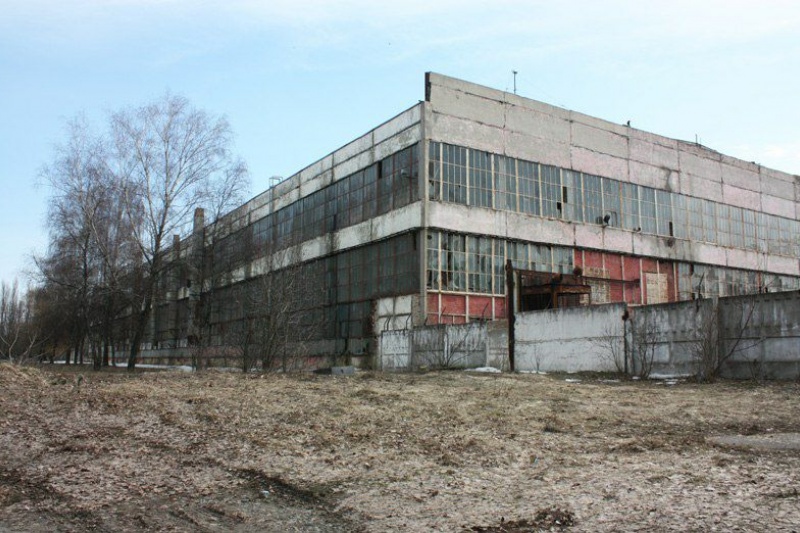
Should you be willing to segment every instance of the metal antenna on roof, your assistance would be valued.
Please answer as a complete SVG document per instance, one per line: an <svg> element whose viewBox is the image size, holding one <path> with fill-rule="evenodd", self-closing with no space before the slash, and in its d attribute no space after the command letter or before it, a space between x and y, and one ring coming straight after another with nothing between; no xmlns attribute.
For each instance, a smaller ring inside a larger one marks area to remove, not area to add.
<svg viewBox="0 0 800 533"><path fill-rule="evenodd" d="M513 76L513 91L516 96L517 93L516 77L518 72L519 71L514 70L512 70Z"/></svg>

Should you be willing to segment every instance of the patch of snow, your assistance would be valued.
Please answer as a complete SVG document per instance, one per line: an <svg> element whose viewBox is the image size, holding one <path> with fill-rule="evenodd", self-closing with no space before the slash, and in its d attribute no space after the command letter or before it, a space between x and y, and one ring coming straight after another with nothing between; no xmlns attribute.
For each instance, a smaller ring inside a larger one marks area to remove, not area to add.
<svg viewBox="0 0 800 533"><path fill-rule="evenodd" d="M564 380L564 381L568 383L581 383L582 380L573 378L568 378Z"/></svg>
<svg viewBox="0 0 800 533"><path fill-rule="evenodd" d="M658 373L652 373L647 377L652 380L661 380L676 381L692 377L690 374L674 374L666 373L662 374Z"/></svg>
<svg viewBox="0 0 800 533"><path fill-rule="evenodd" d="M467 369L467 371L473 372L494 373L499 373L503 372L499 369L492 367L479 367L477 368Z"/></svg>

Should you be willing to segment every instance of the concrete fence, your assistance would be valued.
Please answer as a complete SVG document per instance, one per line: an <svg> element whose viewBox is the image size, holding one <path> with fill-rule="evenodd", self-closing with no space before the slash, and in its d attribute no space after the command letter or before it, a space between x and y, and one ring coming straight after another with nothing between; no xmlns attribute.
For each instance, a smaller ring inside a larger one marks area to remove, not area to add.
<svg viewBox="0 0 800 533"><path fill-rule="evenodd" d="M567 308L537 312L519 313L516 318L515 336L516 340L515 369L522 371L564 371L568 372L589 371L616 371L614 356L624 365L622 355L624 348L624 325L623 316L626 310L625 304L609 304L596 306Z"/></svg>
<svg viewBox="0 0 800 533"><path fill-rule="evenodd" d="M415 329L383 332L380 339L381 367L385 370L426 367L449 368L462 368L486 365L487 355L487 327L485 322L474 322L469 324L453 325L441 325Z"/></svg>
<svg viewBox="0 0 800 533"><path fill-rule="evenodd" d="M653 372L669 374L689 374L708 373L712 370L703 366L718 366L722 376L734 378L779 379L800 379L800 291L793 291L655 305L636 308L632 314L632 360L645 362L652 356Z"/></svg>
<svg viewBox="0 0 800 533"><path fill-rule="evenodd" d="M618 371L636 375L695 375L709 372L708 365L716 366L724 377L741 378L800 379L800 291L795 291L654 305L629 307L624 303L521 313L517 314L515 329L515 368L520 371ZM380 339L380 360L383 369L402 369L424 367L470 367L486 365L504 369L509 368L507 325L506 321L497 321L383 332Z"/></svg>

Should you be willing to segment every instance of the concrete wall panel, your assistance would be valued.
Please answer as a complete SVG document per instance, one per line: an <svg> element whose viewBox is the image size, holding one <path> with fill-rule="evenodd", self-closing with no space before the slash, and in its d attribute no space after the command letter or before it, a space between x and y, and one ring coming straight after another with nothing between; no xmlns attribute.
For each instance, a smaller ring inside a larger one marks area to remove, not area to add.
<svg viewBox="0 0 800 533"><path fill-rule="evenodd" d="M621 135L602 127L595 127L577 122L572 122L572 135L571 142L574 146L583 148L592 151L622 159L627 159L629 156L628 141L627 135Z"/></svg>
<svg viewBox="0 0 800 533"><path fill-rule="evenodd" d="M794 276L800 275L800 262L794 258L771 255L767 256L766 267L766 271Z"/></svg>
<svg viewBox="0 0 800 533"><path fill-rule="evenodd" d="M516 213L497 213L490 210L454 204L437 203L428 204L428 220L431 227L453 232L492 235L513 239L570 246L574 243L574 225L556 220L539 218Z"/></svg>
<svg viewBox="0 0 800 533"><path fill-rule="evenodd" d="M693 242L692 245L693 257L695 262L717 265L725 265L727 258L726 249L722 247L702 242Z"/></svg>
<svg viewBox="0 0 800 533"><path fill-rule="evenodd" d="M795 213L797 205L795 202L765 194L761 195L761 207L764 212L788 218L796 218Z"/></svg>
<svg viewBox="0 0 800 533"><path fill-rule="evenodd" d="M513 106L507 115L506 124L506 128L511 131L521 133L527 136L537 137L559 143L569 144L570 140L570 123L562 118L557 117L550 114L523 107Z"/></svg>
<svg viewBox="0 0 800 533"><path fill-rule="evenodd" d="M294 188L281 195L276 196L274 203L274 210L276 211L293 203L300 199L300 188Z"/></svg>
<svg viewBox="0 0 800 533"><path fill-rule="evenodd" d="M422 114L422 105L418 104L397 116L393 119L375 128L373 135L373 143L378 144L392 137L405 130L419 125Z"/></svg>
<svg viewBox="0 0 800 533"><path fill-rule="evenodd" d="M628 161L625 159L592 151L584 148L573 146L571 149L571 168L592 174L603 176L612 177L617 180L628 181Z"/></svg>
<svg viewBox="0 0 800 533"><path fill-rule="evenodd" d="M629 176L631 182L648 187L666 190L674 190L675 185L679 184L678 173L665 167L655 166L634 161L629 161Z"/></svg>
<svg viewBox="0 0 800 533"><path fill-rule="evenodd" d="M719 202L723 201L723 184L717 181L712 181L704 179L697 175L681 173L680 178L680 192L688 195Z"/></svg>
<svg viewBox="0 0 800 533"><path fill-rule="evenodd" d="M471 120L483 124L493 126L497 128L503 128L505 124L506 106L504 102L442 87L437 93L437 98L432 101L432 108L438 113Z"/></svg>
<svg viewBox="0 0 800 533"><path fill-rule="evenodd" d="M372 132L358 138L332 153L334 166L340 165L346 161L366 151L370 150L373 144L373 135Z"/></svg>
<svg viewBox="0 0 800 533"><path fill-rule="evenodd" d="M288 179L297 178L298 182L302 182L312 178L313 177L324 172L332 170L334 157L330 154L305 168L298 173ZM279 189L276 193L281 193ZM281 183L277 186L280 187Z"/></svg>
<svg viewBox="0 0 800 533"><path fill-rule="evenodd" d="M572 166L570 148L569 144L534 136L513 132L508 132L505 138L506 142L504 148L507 155L515 158L568 168Z"/></svg>
<svg viewBox="0 0 800 533"><path fill-rule="evenodd" d="M651 136L644 138L635 135L631 135L630 146L630 158L635 161L658 168L679 171L680 167L679 162L678 152L675 146L665 146L659 143Z"/></svg>
<svg viewBox="0 0 800 533"><path fill-rule="evenodd" d="M612 342L622 343L622 318L625 308L625 304L610 304L597 306L560 309L517 314L515 335L516 341L515 360L517 369L524 371L615 371L614 361L606 353L606 339L612 338Z"/></svg>
<svg viewBox="0 0 800 533"><path fill-rule="evenodd" d="M596 129L605 130L620 136L627 137L630 132L630 128L625 125L612 122L575 111L569 111L569 119L572 123L585 125Z"/></svg>
<svg viewBox="0 0 800 533"><path fill-rule="evenodd" d="M461 118L442 114L433 113L430 133L432 140L440 140L452 144L474 148L491 152L502 152L503 144L503 136L501 130Z"/></svg>
<svg viewBox="0 0 800 533"><path fill-rule="evenodd" d="M606 228L603 235L604 250L613 251L625 254L634 254L634 247L633 238L635 234L631 232L614 228ZM581 241L578 237L578 231L576 226L576 242Z"/></svg>
<svg viewBox="0 0 800 533"><path fill-rule="evenodd" d="M330 172L324 172L300 183L300 196L303 197L307 196L331 184L333 174Z"/></svg>
<svg viewBox="0 0 800 533"><path fill-rule="evenodd" d="M632 237L634 234L632 232L611 227L607 227L596 225L591 225L575 224L574 229L575 239L574 243L576 247L594 250L601 250L626 254L630 254L634 252Z"/></svg>
<svg viewBox="0 0 800 533"><path fill-rule="evenodd" d="M726 258L726 264L728 267L741 269L754 270L763 270L763 261L760 255L753 251L733 248L725 248Z"/></svg>
<svg viewBox="0 0 800 533"><path fill-rule="evenodd" d="M375 145L374 152L374 160L376 161L384 158L398 151L406 148L422 140L420 128L409 128Z"/></svg>
<svg viewBox="0 0 800 533"><path fill-rule="evenodd" d="M762 172L761 177L761 184L762 192L769 195L791 201L793 204L795 199L794 194L794 182L776 178L765 172Z"/></svg>
<svg viewBox="0 0 800 533"><path fill-rule="evenodd" d="M386 238L393 235L406 232L418 228L422 206L421 202L417 202L368 221L363 222L369 229L369 233L366 239L362 243Z"/></svg>
<svg viewBox="0 0 800 533"><path fill-rule="evenodd" d="M761 206L761 195L756 192L739 188L726 184L722 184L723 199L720 201L753 210L760 210Z"/></svg>
<svg viewBox="0 0 800 533"><path fill-rule="evenodd" d="M333 180L337 181L370 165L374 162L372 150L366 150L368 151L361 152L349 158L334 166L333 171Z"/></svg>
<svg viewBox="0 0 800 533"><path fill-rule="evenodd" d="M511 96L509 94L474 83L434 73L428 73L428 80L430 83L431 101L435 101L452 92L455 91L471 95L475 95L490 99L499 99L501 95Z"/></svg>
<svg viewBox="0 0 800 533"><path fill-rule="evenodd" d="M744 189L757 192L761 192L761 185L759 173L757 171L741 168L739 166L722 164L722 182Z"/></svg>
<svg viewBox="0 0 800 533"><path fill-rule="evenodd" d="M722 182L722 171L718 156L705 157L708 154L700 153L694 153L686 151L685 144L679 152L679 162L681 172L702 177L707 180L718 182Z"/></svg>

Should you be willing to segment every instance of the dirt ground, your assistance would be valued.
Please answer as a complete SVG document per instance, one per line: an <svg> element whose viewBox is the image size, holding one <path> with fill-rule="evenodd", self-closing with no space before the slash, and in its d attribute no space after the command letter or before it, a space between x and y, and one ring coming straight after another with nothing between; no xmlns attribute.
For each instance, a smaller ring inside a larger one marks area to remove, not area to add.
<svg viewBox="0 0 800 533"><path fill-rule="evenodd" d="M711 384L618 381L597 376L520 375L437 372L418 374L359 373L354 376L289 375L242 375L234 373L126 372L53 367L39 370L0 365L0 531L269 531L374 532L396 531L513 532L548 530L591 531L800 531L800 446L793 446L800 429L800 386L796 383L725 383Z"/></svg>

